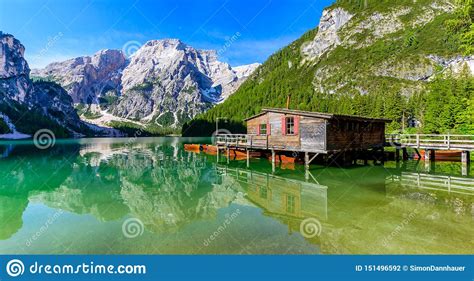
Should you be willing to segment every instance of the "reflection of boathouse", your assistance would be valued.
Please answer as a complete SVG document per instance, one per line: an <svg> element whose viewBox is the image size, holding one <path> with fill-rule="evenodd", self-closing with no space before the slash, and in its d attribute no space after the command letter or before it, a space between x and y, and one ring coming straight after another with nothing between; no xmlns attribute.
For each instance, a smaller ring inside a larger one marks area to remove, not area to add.
<svg viewBox="0 0 474 281"><path fill-rule="evenodd" d="M280 177L270 174L263 173L250 170L233 169L225 166L221 166L218 171L223 175L231 177L246 188L247 198L254 203L260 206L267 212L273 216L281 217L285 217L289 219L298 220L308 218L314 218L327 219L327 187L318 184L297 180Z"/></svg>

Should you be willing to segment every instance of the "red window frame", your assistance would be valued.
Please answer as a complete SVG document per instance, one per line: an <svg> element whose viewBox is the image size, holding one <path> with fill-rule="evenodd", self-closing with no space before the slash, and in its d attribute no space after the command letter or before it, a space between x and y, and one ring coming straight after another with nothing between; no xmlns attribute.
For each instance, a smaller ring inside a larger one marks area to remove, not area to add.
<svg viewBox="0 0 474 281"><path fill-rule="evenodd" d="M282 135L294 136L299 135L299 116L294 116L291 115L287 116L283 116L282 119ZM287 121L289 118L293 118L293 131L292 133L288 133L287 130Z"/></svg>

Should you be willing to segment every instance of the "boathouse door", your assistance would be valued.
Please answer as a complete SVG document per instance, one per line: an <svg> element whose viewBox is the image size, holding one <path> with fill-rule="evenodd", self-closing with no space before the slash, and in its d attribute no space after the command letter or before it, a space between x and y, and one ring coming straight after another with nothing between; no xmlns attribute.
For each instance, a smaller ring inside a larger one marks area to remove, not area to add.
<svg viewBox="0 0 474 281"><path fill-rule="evenodd" d="M326 123L324 120L316 119L312 120L310 119L300 123L301 143L301 149L309 151L326 151Z"/></svg>

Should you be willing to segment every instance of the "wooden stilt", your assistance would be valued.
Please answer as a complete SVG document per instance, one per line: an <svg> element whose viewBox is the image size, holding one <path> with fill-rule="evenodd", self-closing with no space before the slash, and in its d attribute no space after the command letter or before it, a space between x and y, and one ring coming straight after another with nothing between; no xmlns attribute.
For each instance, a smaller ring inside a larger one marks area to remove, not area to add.
<svg viewBox="0 0 474 281"><path fill-rule="evenodd" d="M431 166L432 168L431 163L432 162L428 161L423 162L425 163L425 172L430 173L431 171Z"/></svg>
<svg viewBox="0 0 474 281"><path fill-rule="evenodd" d="M466 165L470 164L471 160L470 159L470 152L468 151L463 151L462 154L462 163L464 164L468 164Z"/></svg>
<svg viewBox="0 0 474 281"><path fill-rule="evenodd" d="M468 151L464 151L463 150L461 159L462 161L462 175L465 176L469 176L470 170L471 159L470 158L470 152Z"/></svg>
<svg viewBox="0 0 474 281"><path fill-rule="evenodd" d="M307 152L305 152L305 169L308 170L309 168L309 161L310 163L309 157L309 153Z"/></svg>
<svg viewBox="0 0 474 281"><path fill-rule="evenodd" d="M415 151L418 157L418 160L421 160L422 158L422 157L418 149L419 148L415 148Z"/></svg>
<svg viewBox="0 0 474 281"><path fill-rule="evenodd" d="M409 157L407 152L407 148L405 147L403 148L402 149L403 157L403 161L407 161Z"/></svg>
<svg viewBox="0 0 474 281"><path fill-rule="evenodd" d="M250 164L250 152L247 148L246 152L247 160L247 168L249 168Z"/></svg>
<svg viewBox="0 0 474 281"><path fill-rule="evenodd" d="M430 149L428 150L429 149L425 150L425 161L435 161L435 150Z"/></svg>
<svg viewBox="0 0 474 281"><path fill-rule="evenodd" d="M395 155L395 159L398 163L400 160L400 149L398 148L396 148Z"/></svg>
<svg viewBox="0 0 474 281"><path fill-rule="evenodd" d="M428 162L431 160L431 155L432 151L430 150L425 150L425 161Z"/></svg>
<svg viewBox="0 0 474 281"><path fill-rule="evenodd" d="M384 165L385 161L385 156L384 147L382 147L381 150L381 164Z"/></svg>
<svg viewBox="0 0 474 281"><path fill-rule="evenodd" d="M466 176L465 177L469 176L470 172L470 168L469 164L464 164L463 162L462 167L462 176Z"/></svg>

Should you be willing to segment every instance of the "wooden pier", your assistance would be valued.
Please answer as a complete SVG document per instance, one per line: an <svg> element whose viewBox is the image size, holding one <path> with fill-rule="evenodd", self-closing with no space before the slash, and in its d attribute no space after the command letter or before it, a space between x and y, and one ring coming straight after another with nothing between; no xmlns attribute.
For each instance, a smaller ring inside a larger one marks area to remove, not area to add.
<svg viewBox="0 0 474 281"><path fill-rule="evenodd" d="M303 159L306 169L319 156L333 159L342 162L342 166L353 162L357 154L362 154L366 155L370 152L382 154L385 142L385 124L391 120L376 118L368 118L359 116L341 115L275 108L263 109L261 113L246 119L247 125L247 134L228 134L216 136L217 151L225 150L230 157L230 150L246 151L248 156L250 151L257 151L270 155L272 163L277 162L277 157L286 156ZM383 157L379 158L383 163Z"/></svg>
<svg viewBox="0 0 474 281"><path fill-rule="evenodd" d="M404 161L408 158L407 148L413 148L418 155L419 159L423 159L420 150L425 150L424 157L424 161L432 161L436 160L436 151L461 151L461 161L465 164L470 164L470 155L473 150L474 152L474 135L454 135L448 134L444 135L430 134L401 134L397 135L386 135L387 144L396 148L396 159L400 160L400 151L402 151Z"/></svg>
<svg viewBox="0 0 474 281"><path fill-rule="evenodd" d="M385 157L384 148L390 146L395 148L395 159L400 161L400 152L403 152L403 160L407 160L409 156L407 149L414 149L420 159L424 158L426 162L435 161L437 151L440 155L444 151L459 151L463 164L469 165L471 154L474 149L474 135L463 135L407 134L385 135L385 126L390 120L379 118L370 118L358 116L331 114L275 108L263 109L261 113L246 119L247 125L247 134L225 134L217 135L215 141L218 155L222 150L230 158L231 150L235 154L246 155L248 165L251 152L259 152L263 155L270 158L273 164L277 162L277 157L290 157L297 158L303 161L306 168L317 158L330 164L334 163L340 166L347 166L358 160L362 160L366 163L370 158L383 164Z"/></svg>

